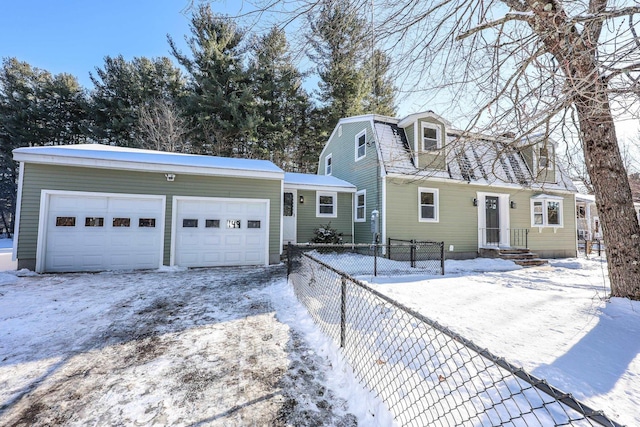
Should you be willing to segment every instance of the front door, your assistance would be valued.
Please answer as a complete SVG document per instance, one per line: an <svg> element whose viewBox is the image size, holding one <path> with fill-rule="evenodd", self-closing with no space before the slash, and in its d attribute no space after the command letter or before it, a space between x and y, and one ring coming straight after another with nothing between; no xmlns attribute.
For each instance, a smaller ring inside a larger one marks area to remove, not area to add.
<svg viewBox="0 0 640 427"><path fill-rule="evenodd" d="M297 194L295 190L284 191L283 198L283 244L292 243L296 243L296 200Z"/></svg>
<svg viewBox="0 0 640 427"><path fill-rule="evenodd" d="M486 244L492 246L498 246L500 243L500 229L499 206L499 197L495 196L486 196L485 201L485 215L486 221L485 234Z"/></svg>

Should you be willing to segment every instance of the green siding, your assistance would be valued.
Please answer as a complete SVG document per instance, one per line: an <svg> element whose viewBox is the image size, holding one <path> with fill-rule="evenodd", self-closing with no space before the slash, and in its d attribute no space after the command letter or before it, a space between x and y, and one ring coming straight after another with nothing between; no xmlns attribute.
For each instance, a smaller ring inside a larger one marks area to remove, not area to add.
<svg viewBox="0 0 640 427"><path fill-rule="evenodd" d="M381 196L379 173L378 155L375 143L366 146L366 156L358 161L355 161L355 138L362 130L366 130L367 142L375 142L375 136L369 120L364 120L360 122L342 124L342 136L339 137L337 131L327 145L320 162L319 174L324 174L325 156L332 154L332 175L356 186L358 190L367 189L365 214L366 222L358 222L354 224L354 242L359 243L367 243L371 242L370 221L370 216L373 209L381 210Z"/></svg>
<svg viewBox="0 0 640 427"><path fill-rule="evenodd" d="M447 254L452 258L455 254L449 254L449 246L454 245L454 253L472 256L478 249L478 207L473 205L473 200L479 192L502 194L509 194L510 200L516 203L516 209L508 209L511 229L529 229L529 248L543 256L576 256L575 239L575 203L573 195L556 194L564 197L563 208L563 228L559 228L555 231L551 228L531 228L530 197L538 193L528 190L499 188L487 186L471 186L465 183L449 183L426 180L416 181L388 178L387 183L387 238L444 241ZM439 189L439 223L419 222L418 217L418 187Z"/></svg>
<svg viewBox="0 0 640 427"><path fill-rule="evenodd" d="M270 258L276 259L280 252L281 181L253 178L214 177L182 174L177 174L174 182L167 182L163 172L143 172L34 164L26 163L24 169L18 248L18 259L35 260L36 252L41 189L56 190L137 194L166 195L164 257L164 264L168 265L170 261L172 202L172 196L219 197L270 199L270 213L269 246Z"/></svg>
<svg viewBox="0 0 640 427"><path fill-rule="evenodd" d="M419 136L418 151L418 167L421 169L425 169L446 170L446 160L445 156L446 136L445 128L444 124L433 118L422 118L424 119L419 119L417 125L420 133L422 129L422 123L427 123L439 126L440 130L441 144L442 148L436 152L432 151L426 152L422 151L422 135Z"/></svg>
<svg viewBox="0 0 640 427"><path fill-rule="evenodd" d="M352 212L352 197L351 193L338 193L337 218L316 217L316 191L304 190L297 190L298 197L303 196L305 201L304 204L297 203L297 228L296 232L297 236L297 242L302 243L311 242L314 237L314 230L320 226L329 224L333 228L344 235L344 242L351 242L352 224L353 213Z"/></svg>

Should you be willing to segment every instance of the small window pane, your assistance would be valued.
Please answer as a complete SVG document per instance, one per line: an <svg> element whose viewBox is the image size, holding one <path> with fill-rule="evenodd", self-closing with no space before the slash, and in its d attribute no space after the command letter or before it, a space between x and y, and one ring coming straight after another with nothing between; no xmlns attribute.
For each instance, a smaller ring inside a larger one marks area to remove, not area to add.
<svg viewBox="0 0 640 427"><path fill-rule="evenodd" d="M144 228L148 227L151 228L155 227L156 225L156 219L154 218L140 218L139 221L139 227Z"/></svg>
<svg viewBox="0 0 640 427"><path fill-rule="evenodd" d="M435 213L434 206L423 206L421 207L422 217L424 219L433 219L435 218L434 211Z"/></svg>
<svg viewBox="0 0 640 427"><path fill-rule="evenodd" d="M205 227L208 228L219 228L220 226L220 220L207 219L205 222Z"/></svg>
<svg viewBox="0 0 640 427"><path fill-rule="evenodd" d="M325 206L321 205L319 208L319 212L322 214L333 214L333 206L329 205L330 206Z"/></svg>
<svg viewBox="0 0 640 427"><path fill-rule="evenodd" d="M434 193L428 192L422 192L421 195L421 204L426 205L433 205L434 203Z"/></svg>
<svg viewBox="0 0 640 427"><path fill-rule="evenodd" d="M363 207L358 207L357 210L357 218L360 219L364 219L365 215L365 208Z"/></svg>
<svg viewBox="0 0 640 427"><path fill-rule="evenodd" d="M331 196L320 196L319 199L321 205L326 205L333 204L333 197Z"/></svg>
<svg viewBox="0 0 640 427"><path fill-rule="evenodd" d="M364 134L358 138L357 157L359 158L364 156L365 155L366 145L365 146L366 135Z"/></svg>
<svg viewBox="0 0 640 427"><path fill-rule="evenodd" d="M230 229L237 229L241 228L241 220L227 220L227 228Z"/></svg>
<svg viewBox="0 0 640 427"><path fill-rule="evenodd" d="M65 227L74 227L76 218L74 217L56 217L56 226Z"/></svg>
<svg viewBox="0 0 640 427"><path fill-rule="evenodd" d="M130 227L130 218L114 218L113 221L113 227Z"/></svg>
<svg viewBox="0 0 640 427"><path fill-rule="evenodd" d="M548 224L553 225L559 225L560 223L559 210L559 206L560 206L559 202L548 202L547 207L547 212Z"/></svg>
<svg viewBox="0 0 640 427"><path fill-rule="evenodd" d="M252 229L257 229L261 228L261 221L257 220L249 220L247 223L247 228Z"/></svg>
<svg viewBox="0 0 640 427"><path fill-rule="evenodd" d="M183 228L197 228L198 226L198 219L183 219Z"/></svg>
<svg viewBox="0 0 640 427"><path fill-rule="evenodd" d="M283 215L289 217L289 216L293 216L293 208L294 200L293 193L289 192L285 192L284 194L283 203Z"/></svg>
<svg viewBox="0 0 640 427"><path fill-rule="evenodd" d="M438 134L436 128L427 127L423 127L423 150L433 150L437 149L438 138Z"/></svg>
<svg viewBox="0 0 640 427"><path fill-rule="evenodd" d="M104 218L100 217L86 217L85 220L85 227L103 227L104 225Z"/></svg>

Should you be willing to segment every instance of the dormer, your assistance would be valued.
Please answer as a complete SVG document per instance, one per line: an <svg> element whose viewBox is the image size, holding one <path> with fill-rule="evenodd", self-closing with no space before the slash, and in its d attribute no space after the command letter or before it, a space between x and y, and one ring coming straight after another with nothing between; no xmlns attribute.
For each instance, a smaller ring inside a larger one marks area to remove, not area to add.
<svg viewBox="0 0 640 427"><path fill-rule="evenodd" d="M541 183L557 183L556 154L556 142L548 138L531 138L524 143L521 151L524 159L532 173L535 180Z"/></svg>
<svg viewBox="0 0 640 427"><path fill-rule="evenodd" d="M446 170L446 162L444 150L447 139L447 129L451 126L447 121L430 110L425 112L412 114L402 119L397 125L404 130L412 153L412 159L416 168L423 169L427 169Z"/></svg>

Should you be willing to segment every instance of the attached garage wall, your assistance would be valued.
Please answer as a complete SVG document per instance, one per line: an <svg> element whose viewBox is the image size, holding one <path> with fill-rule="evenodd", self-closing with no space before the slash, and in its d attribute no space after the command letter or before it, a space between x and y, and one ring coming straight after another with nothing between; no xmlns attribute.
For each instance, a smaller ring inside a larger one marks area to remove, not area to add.
<svg viewBox="0 0 640 427"><path fill-rule="evenodd" d="M18 268L35 268L36 251L38 231L38 216L40 208L41 189L113 193L162 195L166 196L164 254L163 264L170 265L172 202L174 196L221 197L259 199L270 199L269 245L270 263L279 263L281 180L251 178L217 177L196 175L176 174L174 182L167 182L163 172L142 172L33 164L25 163L24 170L18 242Z"/></svg>

